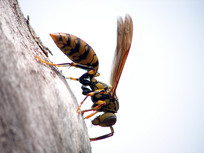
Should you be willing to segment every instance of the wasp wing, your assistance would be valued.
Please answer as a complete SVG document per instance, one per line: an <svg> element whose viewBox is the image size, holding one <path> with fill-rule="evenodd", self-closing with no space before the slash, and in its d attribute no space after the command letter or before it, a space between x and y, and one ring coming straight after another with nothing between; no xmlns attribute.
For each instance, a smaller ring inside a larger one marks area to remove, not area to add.
<svg viewBox="0 0 204 153"><path fill-rule="evenodd" d="M111 87L112 85L111 92L114 96L120 77L126 61L131 45L133 32L133 25L132 18L128 15L125 16L125 20L124 23L122 17L119 17L117 21L117 44L115 53L113 62L113 66L111 76L110 81Z"/></svg>

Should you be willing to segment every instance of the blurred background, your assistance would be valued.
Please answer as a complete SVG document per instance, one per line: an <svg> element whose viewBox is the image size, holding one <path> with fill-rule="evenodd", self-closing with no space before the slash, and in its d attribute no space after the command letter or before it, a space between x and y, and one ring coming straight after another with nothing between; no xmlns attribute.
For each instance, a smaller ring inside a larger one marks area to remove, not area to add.
<svg viewBox="0 0 204 153"><path fill-rule="evenodd" d="M87 42L95 51L99 59L99 71L101 75L97 79L108 84L111 71L113 57L116 45L116 39L117 17L120 16L124 17L126 13L130 14L133 20L134 31L132 45L117 91L120 102L120 108L117 114L117 122L114 127L115 133L113 137L103 140L91 143L93 153L125 153L123 152L139 153L204 153L204 147L204 86L204 1L200 0L108 0L101 1L88 0L19 0L20 5L25 16L29 15L30 19L30 23L44 44L53 52L53 56L49 56L50 60L55 63L71 62L56 46L50 37L48 33L63 32L72 34ZM96 127L91 125L91 118L86 121L90 137L96 137L110 132L109 128ZM80 104L84 97L81 93L80 85L78 82L67 80L75 95ZM62 68L61 70L66 77L80 77L85 71L74 68ZM92 103L88 98L82 109L90 108Z"/></svg>

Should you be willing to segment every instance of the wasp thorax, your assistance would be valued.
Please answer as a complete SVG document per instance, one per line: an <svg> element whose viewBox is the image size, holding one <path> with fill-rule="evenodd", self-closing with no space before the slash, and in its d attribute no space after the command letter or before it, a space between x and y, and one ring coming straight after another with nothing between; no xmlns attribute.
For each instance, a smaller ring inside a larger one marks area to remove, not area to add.
<svg viewBox="0 0 204 153"><path fill-rule="evenodd" d="M104 127L108 127L114 125L116 122L116 115L113 113L106 113L104 114L99 116L95 118L92 122L93 125L98 125Z"/></svg>

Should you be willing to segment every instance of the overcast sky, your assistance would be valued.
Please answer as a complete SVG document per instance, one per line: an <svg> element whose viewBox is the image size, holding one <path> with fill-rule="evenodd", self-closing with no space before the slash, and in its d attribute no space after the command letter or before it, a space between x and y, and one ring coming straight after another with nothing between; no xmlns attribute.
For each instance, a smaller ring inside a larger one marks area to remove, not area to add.
<svg viewBox="0 0 204 153"><path fill-rule="evenodd" d="M94 0L37 0L19 0L20 5L25 16L30 15L30 23L45 45L53 52L54 56L50 56L51 60L56 63L70 62L69 60L55 45L48 33L61 32L69 33L77 36L87 42L95 51L99 59L100 65L99 71L101 75L97 79L106 83L109 82L112 60L116 45L116 40L117 16L125 17L126 12L132 16L134 29L132 46L118 87L117 92L120 102L120 108L117 117L118 121L114 127L115 133L113 137L104 140L91 143L93 153L169 153L204 153L204 147L204 86L204 1L200 0L111 0L98 1ZM109 129L93 126L90 125L90 120L86 120L89 129L90 137L95 137L109 132ZM81 92L79 82L69 81L68 82L80 103L83 98ZM77 77L85 72L75 69L62 69L64 75ZM83 109L89 108L92 103L90 99L84 104Z"/></svg>

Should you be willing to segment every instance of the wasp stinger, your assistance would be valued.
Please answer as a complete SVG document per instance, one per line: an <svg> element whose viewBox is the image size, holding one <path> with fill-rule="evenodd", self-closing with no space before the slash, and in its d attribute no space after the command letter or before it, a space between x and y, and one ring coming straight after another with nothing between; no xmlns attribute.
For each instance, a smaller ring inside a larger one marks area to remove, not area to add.
<svg viewBox="0 0 204 153"><path fill-rule="evenodd" d="M118 18L117 23L117 44L114 59L111 77L110 86L95 79L99 75L98 70L99 64L98 59L93 49L85 42L81 39L74 36L70 34L62 33L58 33L50 34L55 43L63 53L69 57L72 63L55 64L44 61L37 57L38 61L49 65L58 66L72 66L86 70L87 72L78 78L74 78L70 77L70 79L79 81L82 85L81 90L82 88L82 94L86 96L79 106L78 111L83 113L91 111L93 112L84 118L86 119L93 116L99 112L103 112L103 114L95 118L92 122L93 125L98 125L102 127L110 127L111 132L105 135L100 136L95 138L90 138L91 141L99 140L107 138L114 134L114 130L112 126L116 123L116 117L115 113L117 113L119 106L118 97L117 99L116 92L117 86L128 55L131 45L132 41L133 29L133 23L131 17L126 14L124 22L121 17ZM89 95L91 97L93 104L91 109L81 111L80 108Z"/></svg>

